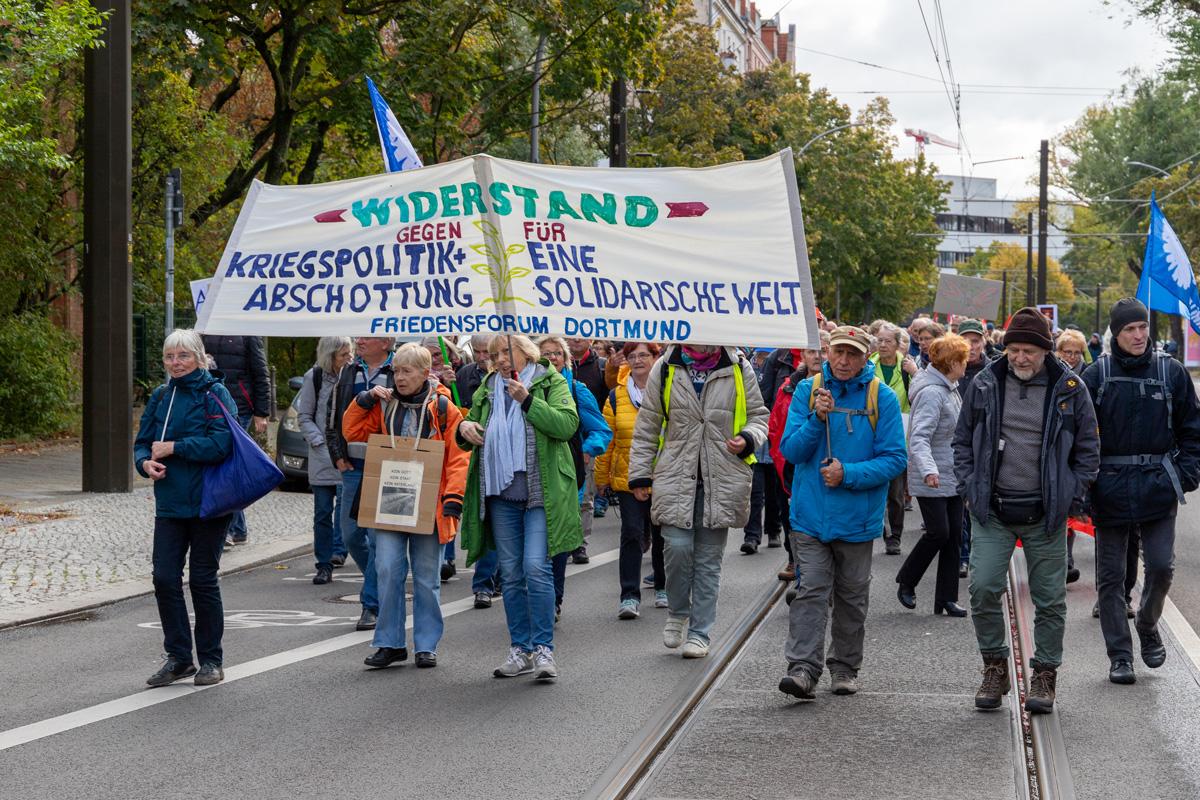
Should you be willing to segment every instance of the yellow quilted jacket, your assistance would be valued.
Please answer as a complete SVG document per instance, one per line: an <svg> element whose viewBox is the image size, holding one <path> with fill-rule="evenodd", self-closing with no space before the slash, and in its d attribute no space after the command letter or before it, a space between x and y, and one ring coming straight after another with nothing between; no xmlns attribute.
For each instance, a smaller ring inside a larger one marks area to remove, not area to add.
<svg viewBox="0 0 1200 800"><path fill-rule="evenodd" d="M629 366L622 365L618 374L617 386L612 390L616 399L616 412L614 413L611 397L606 399L602 406L604 417L609 426L614 432L614 436L606 452L596 459L595 478L597 485L607 485L617 491L629 492L628 481L628 472L631 447L638 410L631 402L626 385L627 381L631 380Z"/></svg>

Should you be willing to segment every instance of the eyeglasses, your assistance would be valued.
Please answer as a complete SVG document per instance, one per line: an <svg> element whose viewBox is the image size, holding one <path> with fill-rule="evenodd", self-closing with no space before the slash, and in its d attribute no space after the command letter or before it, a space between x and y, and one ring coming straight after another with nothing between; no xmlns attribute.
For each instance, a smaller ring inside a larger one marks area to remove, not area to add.
<svg viewBox="0 0 1200 800"><path fill-rule="evenodd" d="M652 359L655 357L648 353L633 353L626 356L626 361L640 361Z"/></svg>
<svg viewBox="0 0 1200 800"><path fill-rule="evenodd" d="M543 354L547 359L551 359L564 360L566 357L564 353L560 351L544 351Z"/></svg>
<svg viewBox="0 0 1200 800"><path fill-rule="evenodd" d="M195 360L195 354L189 352L185 352L177 355L172 355L164 354L162 359L164 363L183 362L187 362Z"/></svg>

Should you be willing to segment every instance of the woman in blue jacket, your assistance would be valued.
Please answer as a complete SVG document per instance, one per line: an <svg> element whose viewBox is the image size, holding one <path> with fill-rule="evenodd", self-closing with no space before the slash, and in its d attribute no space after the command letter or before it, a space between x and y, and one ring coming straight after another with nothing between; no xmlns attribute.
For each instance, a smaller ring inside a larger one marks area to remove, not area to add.
<svg viewBox="0 0 1200 800"><path fill-rule="evenodd" d="M168 381L153 392L142 415L134 447L134 463L138 473L154 481L155 517L152 558L154 591L164 635L165 664L146 681L149 686L164 686L195 674L195 685L210 685L223 681L223 610L217 576L229 515L208 519L199 517L205 466L223 462L232 451L232 435L221 406L236 414L234 400L223 384L221 374L205 369L207 358L201 337L193 330L177 330L168 335L163 346L163 361ZM198 673L192 653L192 631L183 594L182 574L185 561L189 561L189 583L194 607L196 655L200 665Z"/></svg>
<svg viewBox="0 0 1200 800"><path fill-rule="evenodd" d="M572 448L579 447L584 465L606 452L613 435L598 406L594 395L584 384L573 377L570 350L562 337L545 337L539 343L541 354L566 379L576 403L580 424L576 440L572 442ZM561 553L552 559L556 599L556 621L560 617L565 587L565 571L570 553ZM581 514L591 514L591 509L581 509Z"/></svg>

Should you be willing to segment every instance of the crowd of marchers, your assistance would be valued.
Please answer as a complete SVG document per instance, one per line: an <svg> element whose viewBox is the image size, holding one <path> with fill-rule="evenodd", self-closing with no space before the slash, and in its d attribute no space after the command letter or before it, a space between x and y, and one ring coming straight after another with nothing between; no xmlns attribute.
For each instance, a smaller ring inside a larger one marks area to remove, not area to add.
<svg viewBox="0 0 1200 800"><path fill-rule="evenodd" d="M1156 669L1167 657L1158 625L1172 579L1176 510L1200 483L1200 405L1188 370L1153 342L1146 307L1129 297L1112 306L1108 337L1054 329L1037 308L1020 309L1000 328L965 318L942 324L920 315L903 328L881 319L860 327L821 319L818 348L765 350L720 346L510 336L438 337L400 344L387 337L322 337L296 403L312 489L315 584L326 584L349 557L363 574L358 629L374 631L366 667L380 669L413 656L417 667L436 668L443 625L439 586L468 565L475 608L484 611L501 595L510 642L491 675L553 681L561 674L554 632L564 613L567 563L587 564L593 521L614 509L621 519L613 611L621 621L642 619L644 596L661 617L664 644L687 658L707 657L717 618L721 571L731 530L742 530L741 554L785 547L789 627L781 692L811 700L824 673L835 696L858 692L876 539L884 556L901 556L906 511L917 505L923 531L895 571L897 601L912 610L927 591L935 614L972 620L983 667L975 707L998 708L1013 684L1003 601L1013 548L1023 547L1036 620L1025 707L1036 714L1052 710L1063 649L1068 584L1081 577L1074 558L1074 528L1094 532L1098 616L1112 683L1134 683L1134 632L1142 664ZM199 509L204 469L229 457L232 435L222 405L245 427L265 427L267 395L262 343L253 337L209 337L178 329L162 345L167 380L148 399L134 449L135 469L154 482L153 579L164 635L165 663L147 682L160 687L190 676L201 686L223 680L223 614L217 572L222 552L248 536L242 514L203 518ZM379 433L444 443L434 523L427 532L407 533L371 526L361 500L369 438ZM1136 609L1131 603L1140 553L1145 579ZM195 621L189 621L182 580L186 562ZM936 560L931 591L921 580ZM406 583L411 578L411 636ZM958 602L964 577L969 601Z"/></svg>

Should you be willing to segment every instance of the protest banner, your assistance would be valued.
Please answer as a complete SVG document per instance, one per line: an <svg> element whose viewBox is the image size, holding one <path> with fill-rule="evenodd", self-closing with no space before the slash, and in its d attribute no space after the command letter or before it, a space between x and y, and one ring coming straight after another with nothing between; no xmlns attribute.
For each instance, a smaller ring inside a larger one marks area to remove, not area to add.
<svg viewBox="0 0 1200 800"><path fill-rule="evenodd" d="M1003 292L1003 282L994 280L946 273L941 272L934 307L934 312L982 320L996 320Z"/></svg>
<svg viewBox="0 0 1200 800"><path fill-rule="evenodd" d="M196 327L207 333L293 336L360 335L414 336L510 332L624 340L800 347L818 346L815 308L792 157L787 149L769 158L699 169L598 169L513 162L481 155L419 169L326 184L281 186L253 183L213 280Z"/></svg>

